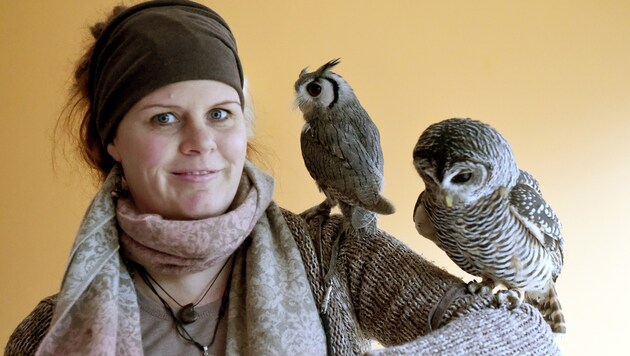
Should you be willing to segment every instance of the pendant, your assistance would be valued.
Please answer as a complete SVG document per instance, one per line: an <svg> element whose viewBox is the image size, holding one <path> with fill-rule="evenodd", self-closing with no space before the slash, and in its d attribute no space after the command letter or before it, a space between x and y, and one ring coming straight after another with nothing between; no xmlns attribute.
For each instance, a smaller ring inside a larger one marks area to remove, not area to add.
<svg viewBox="0 0 630 356"><path fill-rule="evenodd" d="M178 316L181 321L185 324L189 324L194 322L199 318L199 314L195 311L194 306L192 303L190 303L186 305L179 311Z"/></svg>

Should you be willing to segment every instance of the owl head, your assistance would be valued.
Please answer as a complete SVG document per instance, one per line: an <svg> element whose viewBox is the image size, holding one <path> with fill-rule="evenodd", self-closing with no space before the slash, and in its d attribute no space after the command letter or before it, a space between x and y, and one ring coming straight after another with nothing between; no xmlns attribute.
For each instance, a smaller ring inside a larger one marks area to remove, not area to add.
<svg viewBox="0 0 630 356"><path fill-rule="evenodd" d="M340 59L335 59L326 63L313 72L307 72L308 68L303 69L294 85L296 96L294 106L299 107L303 114L306 121L310 121L316 117L325 117L327 112L335 110L341 105L348 100L356 99L351 88L341 76L330 70L339 63Z"/></svg>
<svg viewBox="0 0 630 356"><path fill-rule="evenodd" d="M416 169L425 183L425 190L435 199L436 203L449 207L473 204L501 189L510 189L516 182L520 172L516 164L510 145L500 133L490 126L479 121L468 119L452 118L429 126L421 135L413 151L413 161Z"/></svg>

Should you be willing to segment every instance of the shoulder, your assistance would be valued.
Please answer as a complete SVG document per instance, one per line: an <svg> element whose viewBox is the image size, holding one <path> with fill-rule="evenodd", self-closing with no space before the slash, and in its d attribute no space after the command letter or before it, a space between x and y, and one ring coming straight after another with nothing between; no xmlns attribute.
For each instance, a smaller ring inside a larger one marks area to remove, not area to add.
<svg viewBox="0 0 630 356"><path fill-rule="evenodd" d="M57 294L43 299L27 317L19 324L10 337L5 349L5 355L31 355L35 353L41 341L48 331L53 314L54 309L57 301Z"/></svg>
<svg viewBox="0 0 630 356"><path fill-rule="evenodd" d="M280 207L280 209L289 229L297 240L311 240L314 238L321 238L326 241L331 240L335 237L340 228L342 227L343 217L337 214L329 215L322 215L306 214L306 212L298 214Z"/></svg>
<svg viewBox="0 0 630 356"><path fill-rule="evenodd" d="M343 228L343 216L339 214L306 214L308 210L302 213L298 214L289 210L279 207L286 222L288 227L297 240L311 239L321 239L324 245L332 244ZM384 230L378 229L377 230L361 237L363 238L348 239L344 239L345 243L357 244L361 246L374 245L374 248L380 248L384 245L394 249L411 253L411 249L404 243Z"/></svg>
<svg viewBox="0 0 630 356"><path fill-rule="evenodd" d="M278 207L281 211L284 218L289 226L292 230L300 225L305 223L305 220L297 214L293 212L282 207Z"/></svg>
<svg viewBox="0 0 630 356"><path fill-rule="evenodd" d="M386 254L395 255L399 258L424 261L404 243L384 230L380 229L360 236L348 235L344 228L344 217L339 214L312 214L303 213L297 214L286 209L280 208L289 229L303 254L308 250L314 249L317 256L330 256L335 241L339 239L339 248L347 255L351 255L354 261L379 259Z"/></svg>
<svg viewBox="0 0 630 356"><path fill-rule="evenodd" d="M319 219L309 219L304 216L280 207L280 210L288 228L292 235L302 255L309 255L313 247L314 239L319 238L318 229L318 224L316 220L321 220Z"/></svg>

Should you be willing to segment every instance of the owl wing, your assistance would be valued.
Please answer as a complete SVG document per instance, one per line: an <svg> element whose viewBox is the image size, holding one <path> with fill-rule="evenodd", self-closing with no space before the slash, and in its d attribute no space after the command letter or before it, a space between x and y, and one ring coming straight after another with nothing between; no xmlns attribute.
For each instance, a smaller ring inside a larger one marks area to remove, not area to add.
<svg viewBox="0 0 630 356"><path fill-rule="evenodd" d="M510 202L510 209L520 222L524 224L528 230L532 233L543 246L555 256L557 268L556 275L559 274L563 261L563 246L564 242L561 232L561 225L556 215L552 209L542 197L538 183L532 175L522 170L517 184L512 189L509 196Z"/></svg>
<svg viewBox="0 0 630 356"><path fill-rule="evenodd" d="M303 130L301 137L302 154L308 171L322 189L326 190L338 199L354 206L357 202L361 205L368 207L374 204L378 199L382 183L382 174L376 166L370 152L362 140L357 138L361 135L349 121L337 120L339 126L315 124L307 130Z"/></svg>
<svg viewBox="0 0 630 356"><path fill-rule="evenodd" d="M384 160L380 140L380 134L378 128L371 119L369 115L361 105L350 105L345 109L349 112L345 116L349 116L348 124L351 128L351 135L358 141L359 155L356 159L363 160L370 167L371 173L377 176L381 185L383 178Z"/></svg>
<svg viewBox="0 0 630 356"><path fill-rule="evenodd" d="M523 184L524 184L533 188L537 193L542 195L539 185L538 181L535 178L535 177L526 171L522 170L520 170L520 174L519 176L518 183Z"/></svg>

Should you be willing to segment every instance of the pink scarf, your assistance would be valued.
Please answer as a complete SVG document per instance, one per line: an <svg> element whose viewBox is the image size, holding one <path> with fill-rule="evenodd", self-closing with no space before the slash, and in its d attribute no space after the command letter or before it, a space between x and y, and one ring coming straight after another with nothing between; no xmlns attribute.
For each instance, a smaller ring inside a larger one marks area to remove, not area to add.
<svg viewBox="0 0 630 356"><path fill-rule="evenodd" d="M117 201L117 219L121 229L120 242L126 256L144 266L164 273L175 274L198 272L206 269L213 265L216 261L231 255L249 235L271 200L271 195L263 195L259 190L252 186L247 175L243 175L239 189L231 210L222 215L205 219L189 221L167 220L156 214L142 214L138 212L136 206L130 198L122 198Z"/></svg>

